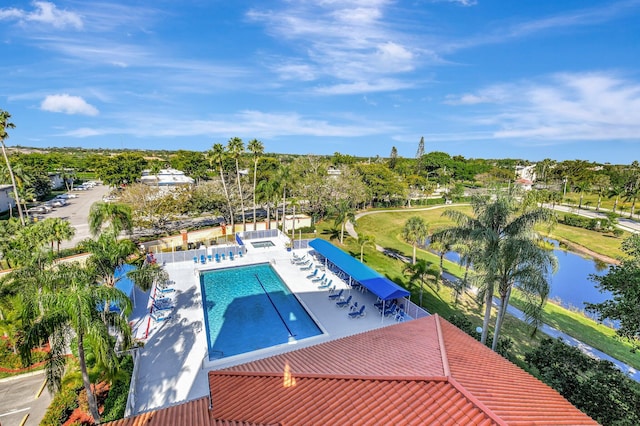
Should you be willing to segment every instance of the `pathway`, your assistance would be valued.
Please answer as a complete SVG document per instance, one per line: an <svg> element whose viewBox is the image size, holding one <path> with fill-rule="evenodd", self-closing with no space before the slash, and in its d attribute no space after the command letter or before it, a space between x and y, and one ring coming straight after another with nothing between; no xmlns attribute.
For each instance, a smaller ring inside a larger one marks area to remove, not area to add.
<svg viewBox="0 0 640 426"><path fill-rule="evenodd" d="M598 359L607 360L615 364L620 370L629 375L630 378L640 382L640 371L572 337L544 323L539 329L544 333L555 338L562 338L567 344L577 347L584 353L590 356ZM363 212L357 213L355 219L371 214L395 212L422 211L445 207L445 205L414 209L403 209ZM519 319L524 321L525 317L523 312L512 306L508 306L507 312ZM625 223L625 230L632 232L640 232L640 224L630 220L631 224ZM351 222L347 222L345 228L350 236L357 239L358 235ZM410 259L403 256L396 256L402 260L409 263ZM381 252L385 252L384 248L376 244L376 249ZM575 213L574 209L567 207L565 211L570 210ZM596 212L589 213L602 214ZM557 209L562 206L556 206Z"/></svg>

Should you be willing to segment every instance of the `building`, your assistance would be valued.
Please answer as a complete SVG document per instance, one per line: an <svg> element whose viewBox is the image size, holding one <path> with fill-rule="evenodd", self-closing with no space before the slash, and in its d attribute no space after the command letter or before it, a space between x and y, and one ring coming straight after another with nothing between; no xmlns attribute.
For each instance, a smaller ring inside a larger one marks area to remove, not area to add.
<svg viewBox="0 0 640 426"><path fill-rule="evenodd" d="M150 170L143 170L140 182L152 186L169 187L183 185L190 185L194 183L194 179L187 176L181 171L171 168L159 170L157 174L153 174Z"/></svg>
<svg viewBox="0 0 640 426"><path fill-rule="evenodd" d="M437 315L404 322L231 367L209 372L209 396L109 423L113 426L156 425L362 425L382 424L405 425L449 424L454 425L596 425L595 421L577 409L553 389L492 351Z"/></svg>
<svg viewBox="0 0 640 426"><path fill-rule="evenodd" d="M16 207L16 202L12 195L13 193L13 189L12 185L0 185L0 212L5 212L11 209Z"/></svg>
<svg viewBox="0 0 640 426"><path fill-rule="evenodd" d="M528 180L532 182L536 182L536 164L527 166L523 166L517 165L515 171L516 179L521 179Z"/></svg>

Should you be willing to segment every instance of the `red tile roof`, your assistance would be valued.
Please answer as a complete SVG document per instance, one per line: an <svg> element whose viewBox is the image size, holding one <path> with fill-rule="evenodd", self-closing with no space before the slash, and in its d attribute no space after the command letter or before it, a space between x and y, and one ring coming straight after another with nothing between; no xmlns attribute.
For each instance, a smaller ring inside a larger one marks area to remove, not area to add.
<svg viewBox="0 0 640 426"><path fill-rule="evenodd" d="M209 372L211 410L205 409L207 398L112 423L117 426L149 424L184 424L179 421L192 413L191 425L220 425L224 421L240 424L322 425L331 424L367 425L371 424L530 425L537 424L560 425L592 425L597 423L578 410L554 390L487 348L446 321L434 315L297 350L218 371Z"/></svg>

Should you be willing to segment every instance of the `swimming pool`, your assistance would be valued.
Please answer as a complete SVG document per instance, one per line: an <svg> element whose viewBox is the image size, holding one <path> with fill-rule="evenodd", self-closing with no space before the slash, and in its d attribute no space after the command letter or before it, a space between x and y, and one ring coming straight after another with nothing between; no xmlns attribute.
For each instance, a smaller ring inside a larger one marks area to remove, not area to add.
<svg viewBox="0 0 640 426"><path fill-rule="evenodd" d="M224 358L322 334L320 329L275 271L268 263L241 267L229 268L212 271L203 271L200 276L200 282L203 300L203 308L207 334L209 360Z"/></svg>
<svg viewBox="0 0 640 426"><path fill-rule="evenodd" d="M268 240L263 240L265 241L259 241L251 242L251 245L255 248L261 248L274 247L275 245L272 241Z"/></svg>

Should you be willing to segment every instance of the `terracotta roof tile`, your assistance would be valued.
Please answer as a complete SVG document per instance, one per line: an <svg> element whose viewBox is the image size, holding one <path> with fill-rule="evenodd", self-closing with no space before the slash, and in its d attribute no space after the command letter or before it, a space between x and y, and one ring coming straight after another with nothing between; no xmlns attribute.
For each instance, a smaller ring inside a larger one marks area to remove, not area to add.
<svg viewBox="0 0 640 426"><path fill-rule="evenodd" d="M339 424L361 425L382 424L407 425L416 424L495 424L482 410L477 407L444 378L432 380L416 379L398 380L368 378L335 378L318 375L294 375L295 383L286 386L287 381L282 374L257 374L238 372L209 372L214 416L219 418L242 419L259 423L279 422L289 425L316 425Z"/></svg>
<svg viewBox="0 0 640 426"><path fill-rule="evenodd" d="M314 373L340 375L441 377L445 375L442 356L439 346L436 324L433 320L419 321L414 320L347 337L244 364L228 368L227 371L268 372L281 373L287 364L291 372L300 373Z"/></svg>
<svg viewBox="0 0 640 426"><path fill-rule="evenodd" d="M564 424L577 425L587 424L592 425L597 423L572 405L556 391L499 355L482 345L453 325L439 318L441 326L451 374L462 387L509 424L549 424L560 425Z"/></svg>
<svg viewBox="0 0 640 426"><path fill-rule="evenodd" d="M289 425L340 424L367 425L371 424L420 425L508 425L554 424L589 425L598 424L574 407L554 390L482 345L449 323L435 315L292 351L287 353L209 373L209 379L212 409L208 411L208 398L202 399L112 423L116 426L153 425L237 425L284 424Z"/></svg>

